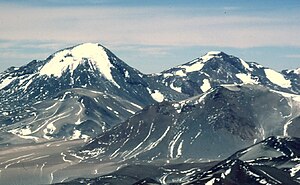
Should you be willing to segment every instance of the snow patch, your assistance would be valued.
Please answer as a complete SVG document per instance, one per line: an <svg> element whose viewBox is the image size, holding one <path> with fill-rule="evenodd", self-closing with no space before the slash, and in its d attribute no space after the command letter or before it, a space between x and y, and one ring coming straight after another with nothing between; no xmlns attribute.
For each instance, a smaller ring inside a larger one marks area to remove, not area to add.
<svg viewBox="0 0 300 185"><path fill-rule="evenodd" d="M282 74L271 69L264 69L266 76L273 84L275 84L284 88L288 88L291 87L291 81L284 78L284 76Z"/></svg>
<svg viewBox="0 0 300 185"><path fill-rule="evenodd" d="M228 171L227 169L224 174L225 174L226 177L229 173L230 175L231 170L229 167Z"/></svg>
<svg viewBox="0 0 300 185"><path fill-rule="evenodd" d="M21 128L11 130L7 132L9 132L17 135L21 135L24 136L28 135L32 133L31 129L28 127L24 128L20 129Z"/></svg>
<svg viewBox="0 0 300 185"><path fill-rule="evenodd" d="M215 178L212 178L212 179L205 183L205 185L213 185L215 182Z"/></svg>
<svg viewBox="0 0 300 185"><path fill-rule="evenodd" d="M82 140L83 138L86 143L90 138L90 136L83 134L81 136Z"/></svg>
<svg viewBox="0 0 300 185"><path fill-rule="evenodd" d="M47 133L52 134L53 134L56 129L56 127L52 124L54 123L51 123L47 125L46 130L47 128Z"/></svg>
<svg viewBox="0 0 300 185"><path fill-rule="evenodd" d="M300 75L300 68L298 68L293 71L296 75L297 74Z"/></svg>
<svg viewBox="0 0 300 185"><path fill-rule="evenodd" d="M184 101L180 101L182 102L172 104L172 105L175 109L177 113L181 113L181 110L183 106L186 102Z"/></svg>
<svg viewBox="0 0 300 185"><path fill-rule="evenodd" d="M82 122L80 118L73 124L78 125L80 125Z"/></svg>
<svg viewBox="0 0 300 185"><path fill-rule="evenodd" d="M188 73L201 70L203 68L204 64L200 62L195 62L194 64L190 65L183 65L178 67L185 69L185 72Z"/></svg>
<svg viewBox="0 0 300 185"><path fill-rule="evenodd" d="M0 84L0 90L6 87L7 86L17 78L15 77L8 77L4 79Z"/></svg>
<svg viewBox="0 0 300 185"><path fill-rule="evenodd" d="M215 57L220 57L218 55L222 52L219 51L211 51L209 52L205 55L201 57L201 58L203 62L206 62L211 59Z"/></svg>
<svg viewBox="0 0 300 185"><path fill-rule="evenodd" d="M241 59L239 59L241 63L245 68L246 69L250 70L248 71L253 71L252 67L251 69L248 63Z"/></svg>
<svg viewBox="0 0 300 185"><path fill-rule="evenodd" d="M296 68L298 69L288 70L285 72L290 73L298 74L299 76L300 72L300 68Z"/></svg>
<svg viewBox="0 0 300 185"><path fill-rule="evenodd" d="M171 77L174 75L171 73L164 73L163 76L164 78Z"/></svg>
<svg viewBox="0 0 300 185"><path fill-rule="evenodd" d="M125 71L125 78L129 78L130 76L128 71Z"/></svg>
<svg viewBox="0 0 300 185"><path fill-rule="evenodd" d="M26 91L31 83L33 82L33 76L37 75L36 74L32 74L20 80L19 83L19 84L24 87L20 87L24 89L24 91Z"/></svg>
<svg viewBox="0 0 300 185"><path fill-rule="evenodd" d="M8 132L18 136L19 137L23 139L29 139L37 141L40 139L38 137L30 136L30 135L32 132L30 128L28 127L21 129L19 128L8 131Z"/></svg>
<svg viewBox="0 0 300 185"><path fill-rule="evenodd" d="M175 72L175 75L178 76L182 76L182 77L187 75L182 71L184 70L179 70Z"/></svg>
<svg viewBox="0 0 300 185"><path fill-rule="evenodd" d="M126 111L132 114L135 114L135 112L129 109L125 109Z"/></svg>
<svg viewBox="0 0 300 185"><path fill-rule="evenodd" d="M149 88L148 90L151 96L154 100L158 102L162 102L164 99L164 95L158 90L154 90L154 92L152 92Z"/></svg>
<svg viewBox="0 0 300 185"><path fill-rule="evenodd" d="M201 92L205 92L208 91L211 87L210 83L208 79L204 79L203 81L203 85L199 88L203 91Z"/></svg>
<svg viewBox="0 0 300 185"><path fill-rule="evenodd" d="M262 179L258 182L261 184L268 184L266 180L264 179Z"/></svg>
<svg viewBox="0 0 300 185"><path fill-rule="evenodd" d="M76 139L80 139L81 133L82 132L78 130L74 130L73 133L72 137L69 139L73 140Z"/></svg>
<svg viewBox="0 0 300 185"><path fill-rule="evenodd" d="M295 176L298 171L300 171L300 164L297 164L295 167L290 169L290 176L293 177Z"/></svg>
<svg viewBox="0 0 300 185"><path fill-rule="evenodd" d="M236 74L236 77L240 79L244 84L257 84L257 81L253 79L252 79L250 74L249 74L240 73Z"/></svg>
<svg viewBox="0 0 300 185"><path fill-rule="evenodd" d="M176 91L181 93L182 92L182 88L180 87L175 87L173 82L172 84L171 82L170 88Z"/></svg>
<svg viewBox="0 0 300 185"><path fill-rule="evenodd" d="M218 57L218 58L221 56L217 56L222 52L216 51L211 51L206 54L198 59L196 59L188 63L188 64L177 66L177 70L174 72L172 73L177 76L182 76L182 77L186 76L186 73L195 72L195 71L199 71L204 67L205 63L206 62L213 58ZM165 78L172 76L173 76L173 74L169 73L164 73L163 76Z"/></svg>
<svg viewBox="0 0 300 185"><path fill-rule="evenodd" d="M130 104L140 109L143 109L143 107L141 107L141 106L136 104L132 102L130 102Z"/></svg>

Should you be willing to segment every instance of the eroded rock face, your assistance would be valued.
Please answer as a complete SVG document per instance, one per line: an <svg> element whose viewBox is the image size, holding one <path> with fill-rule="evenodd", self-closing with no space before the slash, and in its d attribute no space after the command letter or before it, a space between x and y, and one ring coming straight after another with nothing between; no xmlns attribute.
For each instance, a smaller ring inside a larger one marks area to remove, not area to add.
<svg viewBox="0 0 300 185"><path fill-rule="evenodd" d="M226 86L216 88L202 95L178 102L166 102L149 106L123 123L116 126L107 132L98 136L84 147L82 155L89 158L89 152L98 149L102 151L97 154L92 156L99 159L106 158L113 159L156 160L161 159L165 160L188 159L221 159L230 155L232 151L236 151L262 140L267 137L274 135L289 135L289 126L288 121L298 116L300 112L294 111L292 104L298 105L300 103L292 99L298 96L288 98L283 96L279 93L271 91L261 86L253 85L247 85L243 86Z"/></svg>

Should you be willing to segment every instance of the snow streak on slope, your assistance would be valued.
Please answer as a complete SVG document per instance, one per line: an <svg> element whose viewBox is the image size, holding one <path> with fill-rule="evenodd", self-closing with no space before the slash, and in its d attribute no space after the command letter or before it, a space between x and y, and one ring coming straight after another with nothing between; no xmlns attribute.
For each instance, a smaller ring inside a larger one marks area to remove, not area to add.
<svg viewBox="0 0 300 185"><path fill-rule="evenodd" d="M204 61L202 62L206 62L211 59L215 57L219 57L217 56L222 52L218 51L211 51L209 52L205 55L200 58Z"/></svg>
<svg viewBox="0 0 300 185"><path fill-rule="evenodd" d="M273 83L284 88L288 88L291 87L291 81L286 79L285 79L283 75L271 69L264 69L266 75L269 80Z"/></svg>
<svg viewBox="0 0 300 185"><path fill-rule="evenodd" d="M253 71L252 67L251 69L248 63L241 59L239 59L242 64L245 68L246 69L250 71Z"/></svg>
<svg viewBox="0 0 300 185"><path fill-rule="evenodd" d="M257 81L252 79L250 74L248 74L239 73L235 75L237 76L236 77L240 79L244 84L257 84Z"/></svg>
<svg viewBox="0 0 300 185"><path fill-rule="evenodd" d="M178 66L178 68L180 68L183 70L179 70L175 72L175 75L180 76L186 76L186 73L192 73L190 72L200 71L202 69L206 62L215 57L219 58L217 57L220 57L218 55L222 52L214 51L210 51L212 52L208 52L207 54L203 56L199 59L194 60L187 65L188 64Z"/></svg>
<svg viewBox="0 0 300 185"><path fill-rule="evenodd" d="M2 89L6 87L8 85L17 78L7 78L3 80L0 84L0 89Z"/></svg>

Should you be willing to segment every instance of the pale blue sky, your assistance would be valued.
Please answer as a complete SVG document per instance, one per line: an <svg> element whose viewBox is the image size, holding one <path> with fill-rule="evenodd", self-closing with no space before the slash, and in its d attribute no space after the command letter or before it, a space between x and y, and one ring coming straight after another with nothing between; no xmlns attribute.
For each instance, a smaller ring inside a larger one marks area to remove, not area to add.
<svg viewBox="0 0 300 185"><path fill-rule="evenodd" d="M191 60L202 55L211 50L221 50L225 52L242 58L247 61L254 61L277 70L295 68L300 67L300 1L296 0L277 1L273 0L251 1L232 0L228 1L197 1L185 0L150 1L130 0L126 1L116 0L87 0L83 1L69 0L29 0L25 1L17 0L0 0L0 72L11 66L19 66L27 63L34 59L44 59L57 50L84 42L98 42L105 46L130 65L146 73L156 72Z"/></svg>

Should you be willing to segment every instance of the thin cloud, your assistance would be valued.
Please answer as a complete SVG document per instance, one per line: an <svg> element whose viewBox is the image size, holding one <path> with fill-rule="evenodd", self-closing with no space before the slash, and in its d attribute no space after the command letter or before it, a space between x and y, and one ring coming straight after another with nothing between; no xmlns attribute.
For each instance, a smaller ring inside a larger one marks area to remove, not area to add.
<svg viewBox="0 0 300 185"><path fill-rule="evenodd" d="M287 58L300 59L300 54L292 54L290 55L286 55L286 59Z"/></svg>
<svg viewBox="0 0 300 185"><path fill-rule="evenodd" d="M50 54L48 53L25 53L14 51L4 51L6 52L1 52L1 58L6 59L13 59L11 58L18 59L45 59L46 56Z"/></svg>
<svg viewBox="0 0 300 185"><path fill-rule="evenodd" d="M66 7L59 8L35 7L4 7L0 8L1 12L0 25L1 23L0 39L13 40L26 40L47 41L55 43L70 43L93 42L97 41L113 45L138 44L142 45L179 46L191 46L195 45L204 46L221 46L241 48L263 46L278 45L300 46L300 39L298 36L299 25L279 26L286 23L279 18L273 17L245 16L210 16L199 14L191 14L186 9L176 8L170 9L162 7L158 8L149 7L128 7L124 8L116 7L75 7L71 9Z"/></svg>
<svg viewBox="0 0 300 185"><path fill-rule="evenodd" d="M162 56L163 55L167 55L170 53L167 50L167 49L160 47L151 47L149 48L141 48L137 49L140 51L138 52L142 52L146 54L147 55L151 56L158 55Z"/></svg>

